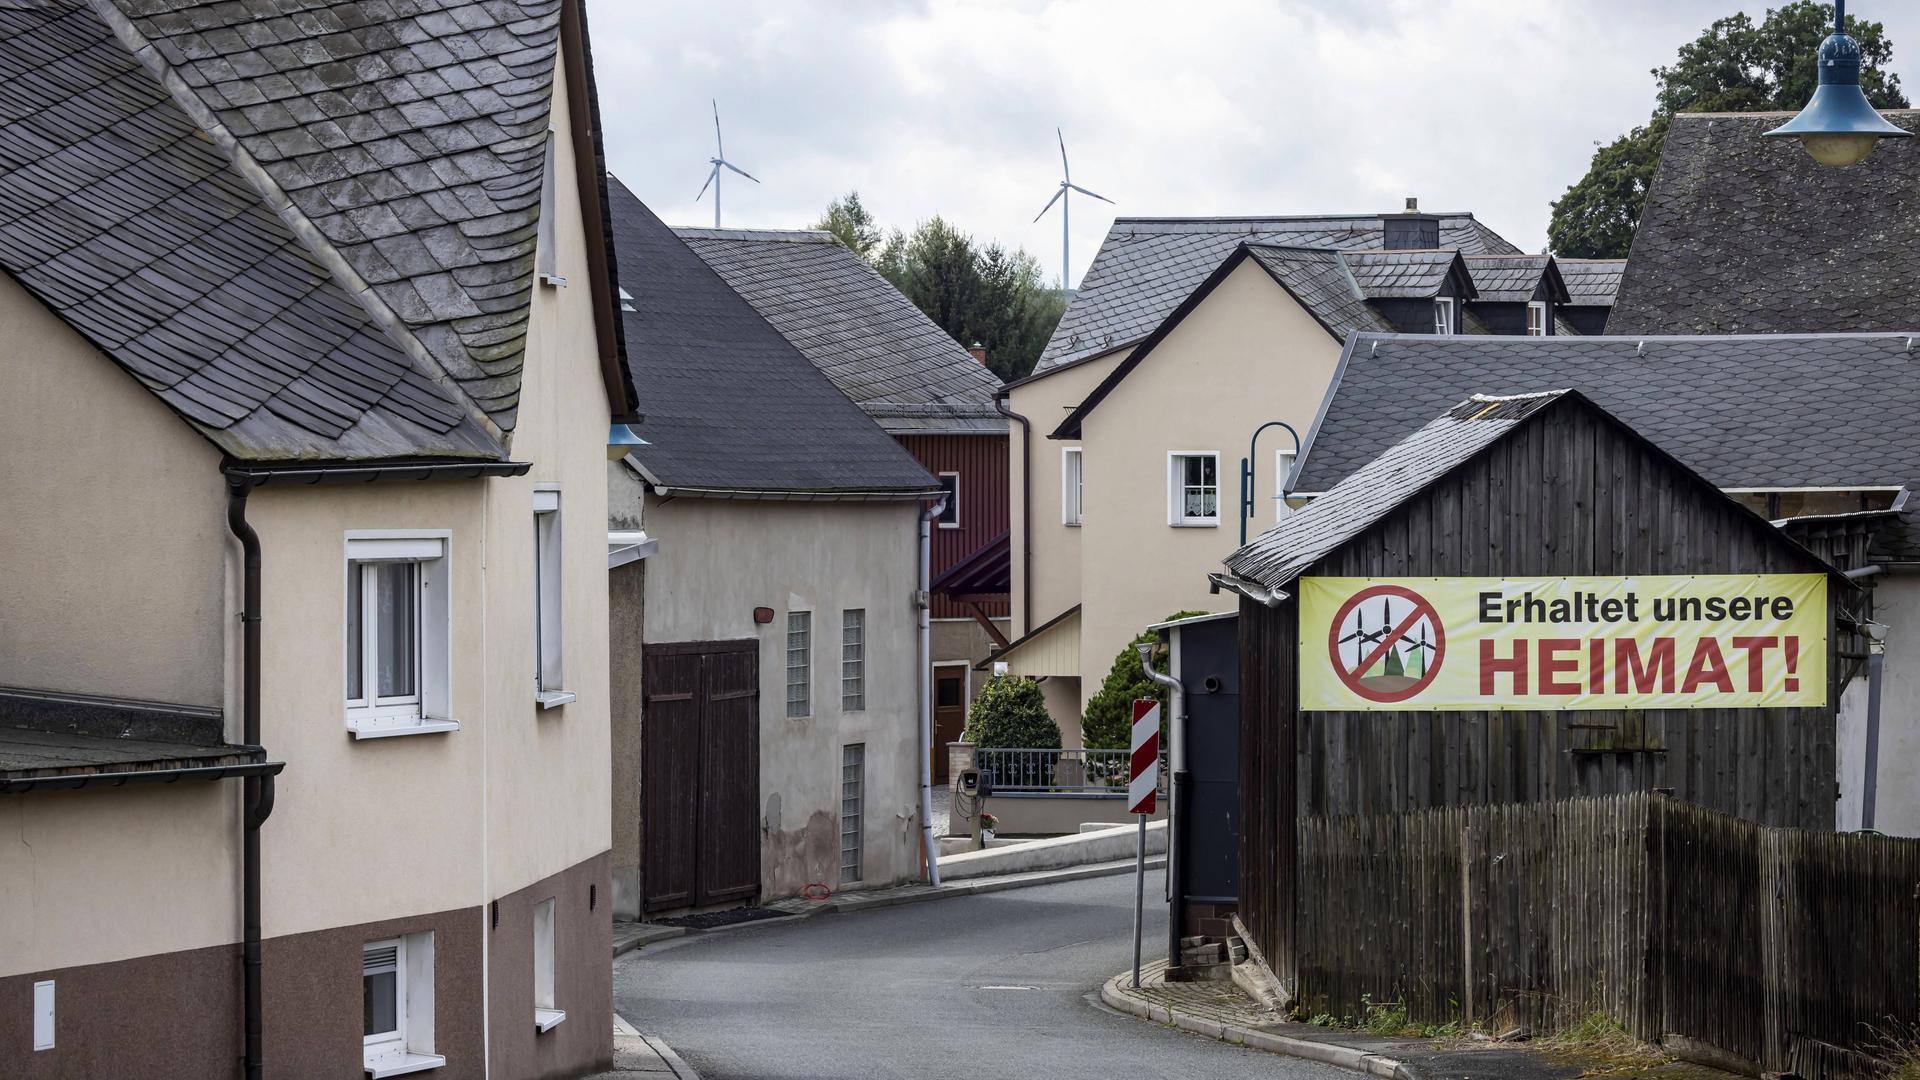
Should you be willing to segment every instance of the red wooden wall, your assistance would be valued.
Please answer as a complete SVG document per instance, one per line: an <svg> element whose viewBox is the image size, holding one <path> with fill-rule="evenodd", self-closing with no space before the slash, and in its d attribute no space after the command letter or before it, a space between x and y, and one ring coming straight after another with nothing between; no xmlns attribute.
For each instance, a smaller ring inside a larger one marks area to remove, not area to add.
<svg viewBox="0 0 1920 1080"><path fill-rule="evenodd" d="M898 440L930 473L954 472L960 476L960 520L958 528L932 528L931 573L933 578L1007 532L1009 525L1009 443L1004 431L972 435L899 435ZM940 596L933 597L932 617L937 618L971 617L967 606ZM1009 600L1004 596L980 604L988 616L997 618L1010 616Z"/></svg>

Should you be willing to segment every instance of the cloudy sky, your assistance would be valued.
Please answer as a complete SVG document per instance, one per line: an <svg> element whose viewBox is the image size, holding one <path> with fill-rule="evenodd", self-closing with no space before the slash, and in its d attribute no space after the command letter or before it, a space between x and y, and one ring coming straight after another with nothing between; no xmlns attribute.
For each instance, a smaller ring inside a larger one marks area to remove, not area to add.
<svg viewBox="0 0 1920 1080"><path fill-rule="evenodd" d="M1727 0L744 0L679 3L588 0L610 169L671 224L712 224L711 199L695 202L714 146L709 98L718 99L728 158L763 181L725 183L726 225L803 228L835 196L855 188L882 223L906 227L937 213L979 237L1028 248L1057 275L1061 241L1058 209L1033 222L1061 176L1054 126L1063 128L1076 182L1115 200L1116 207L1074 197L1072 271L1077 282L1115 214L1146 216L1382 212L1414 194L1426 210L1470 210L1525 250L1543 247L1550 202L1583 173L1594 146L1647 119L1654 90L1649 71L1736 3ZM1860 2L1856 13L1886 23L1901 80L1914 93L1920 18L1907 4Z"/></svg>

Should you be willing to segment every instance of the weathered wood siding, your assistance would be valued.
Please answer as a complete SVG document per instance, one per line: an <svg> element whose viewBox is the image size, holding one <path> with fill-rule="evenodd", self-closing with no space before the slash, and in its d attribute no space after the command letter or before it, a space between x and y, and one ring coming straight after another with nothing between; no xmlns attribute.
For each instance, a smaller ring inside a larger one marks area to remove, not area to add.
<svg viewBox="0 0 1920 1080"><path fill-rule="evenodd" d="M958 528L933 528L931 540L931 573L934 578L1008 531L1010 522L1009 497L1009 442L1004 432L975 435L901 435L896 438L930 473L954 472L960 476L960 520ZM966 605L938 595L933 598L932 618L963 618L972 616ZM1010 615L1009 599L1003 596L980 604L990 618L1004 618Z"/></svg>

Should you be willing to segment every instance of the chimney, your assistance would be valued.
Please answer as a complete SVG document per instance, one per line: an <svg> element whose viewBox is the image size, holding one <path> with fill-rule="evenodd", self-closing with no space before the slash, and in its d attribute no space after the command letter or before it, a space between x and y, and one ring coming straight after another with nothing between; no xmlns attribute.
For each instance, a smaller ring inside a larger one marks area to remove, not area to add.
<svg viewBox="0 0 1920 1080"><path fill-rule="evenodd" d="M984 366L988 363L988 354L986 348L977 341L967 348L967 352L979 363Z"/></svg>
<svg viewBox="0 0 1920 1080"><path fill-rule="evenodd" d="M1383 230L1382 247L1389 250L1434 249L1440 247L1439 220L1436 216L1419 212L1417 197L1408 196L1405 201L1405 211L1400 214L1383 215Z"/></svg>

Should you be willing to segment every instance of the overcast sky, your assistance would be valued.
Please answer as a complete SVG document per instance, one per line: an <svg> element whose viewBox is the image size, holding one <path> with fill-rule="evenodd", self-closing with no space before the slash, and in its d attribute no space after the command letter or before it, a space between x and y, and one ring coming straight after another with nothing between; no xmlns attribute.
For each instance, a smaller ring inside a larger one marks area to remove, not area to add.
<svg viewBox="0 0 1920 1080"><path fill-rule="evenodd" d="M833 197L856 188L881 223L906 227L937 213L980 238L1027 248L1057 277L1062 237L1057 209L1033 222L1061 178L1054 126L1063 128L1076 182L1116 201L1115 207L1074 196L1071 269L1077 282L1113 217L1384 212L1417 195L1424 210L1469 210L1525 250L1543 248L1550 203L1583 173L1594 146L1647 119L1654 91L1649 70L1736 4L1722 0L1030 0L708 0L700 4L588 0L609 168L670 224L712 224L712 193L695 202L714 148L709 98L718 99L728 158L760 179L725 181L725 225L804 228ZM1916 92L1911 57L1920 57L1920 14L1885 0L1855 4L1856 15L1885 22L1905 89Z"/></svg>

